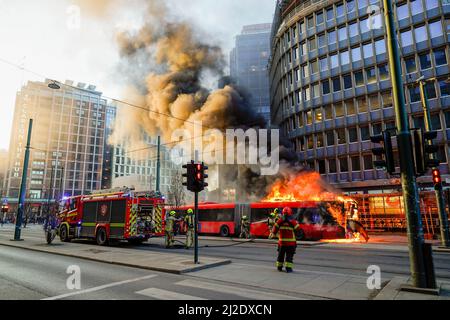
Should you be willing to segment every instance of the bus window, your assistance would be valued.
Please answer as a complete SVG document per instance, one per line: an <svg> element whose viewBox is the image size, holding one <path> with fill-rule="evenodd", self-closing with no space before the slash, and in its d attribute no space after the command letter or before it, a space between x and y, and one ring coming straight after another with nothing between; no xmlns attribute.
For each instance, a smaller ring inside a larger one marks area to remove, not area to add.
<svg viewBox="0 0 450 320"><path fill-rule="evenodd" d="M269 218L270 212L271 214L274 210L275 209L265 208L257 208L259 209L252 208L251 211L251 221L252 223L256 222L265 221Z"/></svg>

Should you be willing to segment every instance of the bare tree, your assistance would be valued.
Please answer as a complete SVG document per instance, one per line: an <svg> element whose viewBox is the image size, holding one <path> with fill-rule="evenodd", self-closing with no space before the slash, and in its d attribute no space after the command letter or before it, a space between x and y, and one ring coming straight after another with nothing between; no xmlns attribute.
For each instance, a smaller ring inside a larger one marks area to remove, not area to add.
<svg viewBox="0 0 450 320"><path fill-rule="evenodd" d="M170 205L172 205L176 207L179 207L185 204L186 196L185 192L185 188L183 185L183 179L181 171L178 171L172 176L170 186L168 192L168 198Z"/></svg>

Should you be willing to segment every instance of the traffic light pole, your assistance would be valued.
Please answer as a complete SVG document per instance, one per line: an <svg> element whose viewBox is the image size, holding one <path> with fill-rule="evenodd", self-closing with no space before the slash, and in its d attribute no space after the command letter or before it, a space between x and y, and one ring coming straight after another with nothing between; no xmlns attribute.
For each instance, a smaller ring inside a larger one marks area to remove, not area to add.
<svg viewBox="0 0 450 320"><path fill-rule="evenodd" d="M448 217L446 211L442 182L435 186L435 191L440 223L440 229L442 245L444 247L450 247L449 234L449 230ZM424 116L425 130L429 132L433 131L429 106L428 101L428 97L426 92L425 87L426 82L423 80L419 81L422 104L424 112ZM440 168L436 167L432 170Z"/></svg>
<svg viewBox="0 0 450 320"><path fill-rule="evenodd" d="M25 207L26 188L27 180L28 167L30 148L31 138L33 123L33 119L30 119L29 122L28 134L27 139L27 143L25 153L21 183L19 198L18 210L16 220L15 233L13 241L21 241L21 232L23 215Z"/></svg>
<svg viewBox="0 0 450 320"><path fill-rule="evenodd" d="M401 180L403 192L404 206L406 212L408 227L409 252L412 283L413 286L419 288L427 288L427 283L423 251L424 238L418 196L413 159L413 152L411 135L405 103L404 92L401 75L401 68L395 24L394 19L392 0L383 0L385 22L388 40L387 44L389 57L389 63L393 92L393 97L396 117L398 145L401 171Z"/></svg>
<svg viewBox="0 0 450 320"><path fill-rule="evenodd" d="M194 257L194 264L198 264L199 262L199 251L198 234L198 230L199 219L198 212L198 194L200 193L196 192L195 193L195 207L194 211L195 217L195 225L194 229L195 233L195 245L194 252L195 250Z"/></svg>

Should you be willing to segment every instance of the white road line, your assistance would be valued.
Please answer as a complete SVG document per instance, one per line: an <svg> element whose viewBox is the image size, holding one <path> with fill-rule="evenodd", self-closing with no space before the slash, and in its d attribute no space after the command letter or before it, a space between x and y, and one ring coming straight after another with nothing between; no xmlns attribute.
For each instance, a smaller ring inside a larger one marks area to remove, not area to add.
<svg viewBox="0 0 450 320"><path fill-rule="evenodd" d="M141 295L142 295L160 300L185 300L189 301L198 300L207 300L207 299L199 297L187 295L180 293L165 290L157 288L150 288L143 290L135 293Z"/></svg>
<svg viewBox="0 0 450 320"><path fill-rule="evenodd" d="M126 284L143 280L147 280L159 276L157 275L151 275L143 277L117 282L88 289L74 292L57 296L43 299L41 300L56 300L63 299L68 297L90 293L97 291L100 291L105 289L122 285Z"/></svg>
<svg viewBox="0 0 450 320"><path fill-rule="evenodd" d="M285 295L259 291L248 289L241 288L213 283L202 282L195 280L184 280L175 284L177 285L207 290L234 295L253 300L305 300L297 297Z"/></svg>

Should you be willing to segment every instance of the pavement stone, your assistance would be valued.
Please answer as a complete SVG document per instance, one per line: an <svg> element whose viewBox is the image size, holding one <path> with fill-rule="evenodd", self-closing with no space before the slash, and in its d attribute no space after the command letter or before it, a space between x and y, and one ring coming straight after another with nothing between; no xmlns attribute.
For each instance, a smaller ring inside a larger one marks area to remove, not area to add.
<svg viewBox="0 0 450 320"><path fill-rule="evenodd" d="M440 282L437 284L441 286L441 294L438 296L427 294L423 294L411 292L403 291L400 290L401 286L409 283L411 278L405 277L394 277L380 292L375 298L375 300L439 300L450 300L450 282Z"/></svg>

